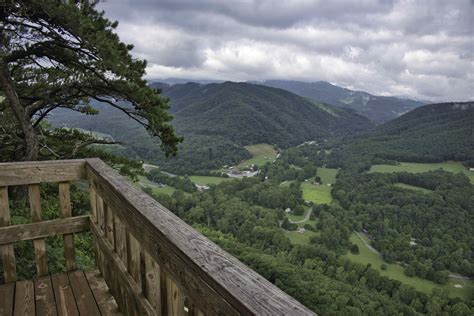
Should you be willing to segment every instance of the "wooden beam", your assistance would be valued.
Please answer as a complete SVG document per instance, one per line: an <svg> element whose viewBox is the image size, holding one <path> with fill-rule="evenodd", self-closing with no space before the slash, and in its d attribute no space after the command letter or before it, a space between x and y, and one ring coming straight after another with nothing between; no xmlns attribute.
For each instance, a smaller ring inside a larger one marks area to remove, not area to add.
<svg viewBox="0 0 474 316"><path fill-rule="evenodd" d="M28 189L29 201L31 210L32 218L32 223L41 222L41 203L40 188L40 184L29 184ZM45 239L37 239L33 241L34 248L36 264L38 276L42 276L48 274L48 269Z"/></svg>
<svg viewBox="0 0 474 316"><path fill-rule="evenodd" d="M17 277L16 272L16 263L13 244L7 243L0 247L0 251L2 259L4 270L4 274L5 282L15 282ZM8 187L0 187L0 227L8 227L11 223L11 216L9 207L8 192Z"/></svg>
<svg viewBox="0 0 474 316"><path fill-rule="evenodd" d="M95 223L91 223L91 231L95 238L97 246L100 250L103 260L107 260L107 268L110 269L110 277L115 279L120 285L122 291L123 291L122 295L126 296L125 298L121 297L117 298L117 302L122 310L123 314L130 313L136 315L155 315L155 311L142 292L141 288L128 272L127 269L121 260L117 253L115 253L113 247L106 238L101 229ZM128 302L127 307L121 306L120 300L124 300ZM103 275L107 284L111 283L114 281L105 279L107 276Z"/></svg>
<svg viewBox="0 0 474 316"><path fill-rule="evenodd" d="M60 209L61 217L66 218L71 218L72 214L72 210L70 198L70 186L69 182L59 182L59 197ZM66 263L66 267L68 271L75 270L76 268L75 254L74 241L74 237L72 233L63 235L64 248L64 252Z"/></svg>
<svg viewBox="0 0 474 316"><path fill-rule="evenodd" d="M84 179L85 175L85 160L80 159L78 160L57 160L49 161L27 162L0 163L0 186L22 185L38 183L51 182L71 181L75 180Z"/></svg>
<svg viewBox="0 0 474 316"><path fill-rule="evenodd" d="M140 244L160 266L183 290L185 294L195 303L197 308L207 314L221 314L279 315L283 314L314 315L314 313L290 296L279 289L257 273L249 268L202 235L146 194L142 192L99 159L87 159L87 176L102 197L118 216L129 232L133 234Z"/></svg>
<svg viewBox="0 0 474 316"><path fill-rule="evenodd" d="M80 216L62 219L58 219L41 222L4 227L0 228L0 245L3 245L15 242L27 240L34 240L56 235L60 235L84 232L89 230L90 224L89 226L90 220L88 215Z"/></svg>

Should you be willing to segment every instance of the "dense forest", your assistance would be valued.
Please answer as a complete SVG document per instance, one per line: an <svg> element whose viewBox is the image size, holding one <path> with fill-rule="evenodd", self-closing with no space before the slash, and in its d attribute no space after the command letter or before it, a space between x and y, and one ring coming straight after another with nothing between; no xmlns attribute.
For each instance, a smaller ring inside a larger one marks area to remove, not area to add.
<svg viewBox="0 0 474 316"><path fill-rule="evenodd" d="M331 163L348 168L357 168L361 170L367 170L372 164L383 163L393 163L397 161L414 162L440 162L448 160L463 161L471 165L474 158L474 103L469 101L464 103L447 103L426 105L416 109L361 136L342 140L339 147L334 150L331 157Z"/></svg>
<svg viewBox="0 0 474 316"><path fill-rule="evenodd" d="M301 96L309 98L317 102L322 102L344 108L352 109L378 123L384 123L389 121L426 103L417 101L402 98L372 95L366 92L360 91L355 91L337 86L324 81L313 82L309 82L282 80L265 80L257 83L269 86L284 89L292 92Z"/></svg>
<svg viewBox="0 0 474 316"><path fill-rule="evenodd" d="M115 140L123 142L123 147L114 149L113 153L127 157L145 160L160 165L163 170L179 174L202 173L207 170L217 169L227 164L235 164L251 155L241 146L251 144L264 143L273 144L283 148L296 145L308 140L327 138L336 135L349 135L367 130L375 126L369 120L353 111L319 103L314 103L284 90L244 83L226 83L202 85L195 83L176 85L166 88L163 84L163 94L170 98L171 112L175 117L173 124L179 134L184 136L184 142L178 147L180 154L176 157L166 158L160 149L159 142L153 140L141 126L118 110L97 102L91 104L100 114L88 116L87 120L81 119L81 114L63 110L53 111L49 119L55 126L70 126L110 134Z"/></svg>

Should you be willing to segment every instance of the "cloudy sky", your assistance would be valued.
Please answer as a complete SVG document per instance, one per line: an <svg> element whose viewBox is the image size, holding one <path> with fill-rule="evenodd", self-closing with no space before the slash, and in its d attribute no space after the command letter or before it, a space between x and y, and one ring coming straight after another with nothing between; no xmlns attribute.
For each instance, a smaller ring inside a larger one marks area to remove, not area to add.
<svg viewBox="0 0 474 316"><path fill-rule="evenodd" d="M340 86L381 95L407 96L435 101L450 100L474 100L474 0L419 0L415 1L365 0L356 1L264 0L245 1L241 0L107 0L100 3L99 8L105 10L107 17L119 21L118 33L123 42L135 44L134 55L149 60L147 75L149 79L179 78L195 79L213 79L238 81L272 79L287 79L307 81L327 81Z"/></svg>

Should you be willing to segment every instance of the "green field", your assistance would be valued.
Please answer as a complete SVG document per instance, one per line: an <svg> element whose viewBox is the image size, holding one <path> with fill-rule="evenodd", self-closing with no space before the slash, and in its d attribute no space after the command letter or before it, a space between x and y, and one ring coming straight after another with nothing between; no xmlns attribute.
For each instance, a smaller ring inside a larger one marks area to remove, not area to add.
<svg viewBox="0 0 474 316"><path fill-rule="evenodd" d="M195 183L201 185L205 185L218 184L224 181L229 181L233 179L231 178L216 177L210 176L189 176L190 180Z"/></svg>
<svg viewBox="0 0 474 316"><path fill-rule="evenodd" d="M328 187L326 184L320 185L315 185L309 182L313 181L311 179L310 181L301 183L301 187L303 192L303 199L306 200L311 201L316 204L330 204L333 200L331 195L331 191L332 187Z"/></svg>
<svg viewBox="0 0 474 316"><path fill-rule="evenodd" d="M384 173L397 172L405 172L418 173L425 172L433 170L442 169L449 172L457 173L461 172L467 175L472 183L474 183L474 172L470 171L464 166L460 162L449 161L441 163L405 163L403 162L397 165L376 165L372 166L369 172L380 172Z"/></svg>
<svg viewBox="0 0 474 316"><path fill-rule="evenodd" d="M317 172L317 176L319 176L321 178L322 184L334 184L336 180L336 176L338 172L338 169L337 169L318 167Z"/></svg>
<svg viewBox="0 0 474 316"><path fill-rule="evenodd" d="M285 231L285 233L290 240L292 244L304 245L309 243L311 237L318 235L318 233L316 232L306 230L304 233L300 233L296 231Z"/></svg>
<svg viewBox="0 0 474 316"><path fill-rule="evenodd" d="M140 188L145 187L151 187L153 191L153 193L162 193L170 195L176 190L174 187L166 185L162 187L142 176L139 176L139 182L135 184Z"/></svg>
<svg viewBox="0 0 474 316"><path fill-rule="evenodd" d="M460 297L466 300L472 298L472 293L474 293L474 281L456 280L452 279L445 285L440 285L431 281L417 277L409 277L404 274L404 268L398 264L391 264L385 263L380 254L372 252L354 232L350 237L350 241L358 246L360 252L357 256L349 252L344 256L355 262L360 263L364 265L371 264L373 268L379 271L383 275L401 282L408 285L411 285L419 291L430 294L433 288L445 289L450 297ZM384 262L387 266L387 270L381 270L381 266ZM463 286L463 288L456 288L454 284L459 284Z"/></svg>
<svg viewBox="0 0 474 316"><path fill-rule="evenodd" d="M434 191L428 189L416 186L406 184L402 183L395 183L394 186L406 189L414 190L419 191L425 193L430 193Z"/></svg>
<svg viewBox="0 0 474 316"><path fill-rule="evenodd" d="M272 145L266 144L258 144L254 145L250 145L243 147L253 155L253 157L249 159L244 161L237 166L239 168L244 168L253 164L261 166L268 162L272 162L277 158L278 153Z"/></svg>

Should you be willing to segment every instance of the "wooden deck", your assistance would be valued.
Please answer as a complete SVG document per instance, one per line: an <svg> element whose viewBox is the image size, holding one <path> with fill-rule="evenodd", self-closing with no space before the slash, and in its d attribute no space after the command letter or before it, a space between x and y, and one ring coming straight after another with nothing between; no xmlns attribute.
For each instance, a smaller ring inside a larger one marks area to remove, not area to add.
<svg viewBox="0 0 474 316"><path fill-rule="evenodd" d="M64 273L39 277L35 280L30 280L13 282L0 285L0 316L19 315L65 315L69 316L82 315L90 316L101 315L121 315L113 296L108 292L108 288L105 282L101 277L98 271L88 271L77 270Z"/></svg>

